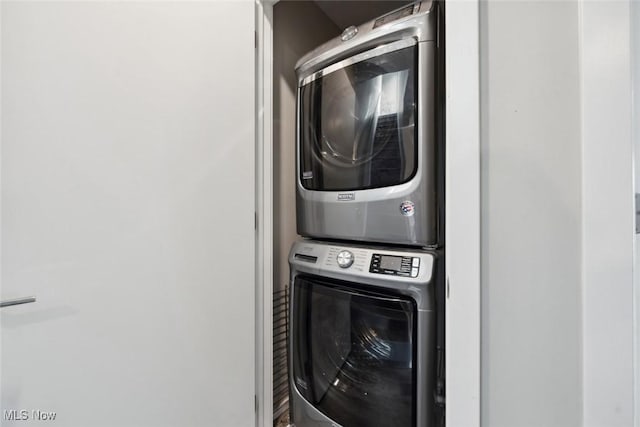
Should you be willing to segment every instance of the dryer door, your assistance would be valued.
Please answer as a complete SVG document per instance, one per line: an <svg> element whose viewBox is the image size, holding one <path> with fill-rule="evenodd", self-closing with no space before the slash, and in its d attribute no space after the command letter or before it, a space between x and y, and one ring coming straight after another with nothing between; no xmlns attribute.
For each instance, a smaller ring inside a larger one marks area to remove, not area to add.
<svg viewBox="0 0 640 427"><path fill-rule="evenodd" d="M368 51L363 54L365 58L354 63L356 56L334 65L313 76L299 90L300 182L305 189L320 191L361 190L397 185L408 181L415 175L417 168L417 79L416 73L418 50L415 45L369 57Z"/></svg>
<svg viewBox="0 0 640 427"><path fill-rule="evenodd" d="M343 426L398 427L415 425L416 409L416 341L417 309L414 301L407 297L359 290L344 283L311 276L298 276L294 283L294 298L292 306L292 339L293 381L296 388L307 401L333 421Z"/></svg>

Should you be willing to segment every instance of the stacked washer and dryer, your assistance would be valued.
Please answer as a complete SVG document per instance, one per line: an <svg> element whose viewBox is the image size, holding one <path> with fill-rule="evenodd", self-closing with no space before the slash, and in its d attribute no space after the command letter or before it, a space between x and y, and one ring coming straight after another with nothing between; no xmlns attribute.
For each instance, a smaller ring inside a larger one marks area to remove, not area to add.
<svg viewBox="0 0 640 427"><path fill-rule="evenodd" d="M289 357L291 422L297 427L421 427L444 426L444 164L443 51L441 5L430 1L415 2L360 26L347 28L341 37L331 40L303 57L297 64L297 231L304 238L292 246L289 257L291 286L290 318L291 326Z"/></svg>

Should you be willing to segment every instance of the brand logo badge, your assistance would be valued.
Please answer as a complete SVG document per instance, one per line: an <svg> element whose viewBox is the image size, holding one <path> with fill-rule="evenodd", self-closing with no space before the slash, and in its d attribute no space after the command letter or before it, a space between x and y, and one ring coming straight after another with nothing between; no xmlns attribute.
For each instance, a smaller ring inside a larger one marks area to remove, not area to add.
<svg viewBox="0 0 640 427"><path fill-rule="evenodd" d="M355 200L355 193L351 192L353 193L339 193L337 196L337 200L340 201L351 201Z"/></svg>
<svg viewBox="0 0 640 427"><path fill-rule="evenodd" d="M415 206L413 202L411 201L405 201L401 203L400 207L400 211L403 216L413 216L415 212Z"/></svg>
<svg viewBox="0 0 640 427"><path fill-rule="evenodd" d="M358 27L354 26L350 26L344 30L341 36L341 39L343 42L352 39L358 32Z"/></svg>

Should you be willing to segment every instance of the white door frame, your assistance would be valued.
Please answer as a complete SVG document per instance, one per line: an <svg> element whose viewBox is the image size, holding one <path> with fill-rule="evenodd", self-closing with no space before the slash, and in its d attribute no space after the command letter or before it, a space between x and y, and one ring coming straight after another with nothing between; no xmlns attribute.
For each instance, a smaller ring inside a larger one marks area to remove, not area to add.
<svg viewBox="0 0 640 427"><path fill-rule="evenodd" d="M446 57L446 227L445 248L447 283L446 324L446 390L447 402L446 413L447 427L480 427L480 333L481 329L480 270L480 159L479 46L479 0L454 0L446 2L445 23Z"/></svg>
<svg viewBox="0 0 640 427"><path fill-rule="evenodd" d="M273 289L273 129L273 5L279 0L255 0L256 38L256 196L256 239L256 352L256 425L260 427L273 427L273 305L272 301Z"/></svg>
<svg viewBox="0 0 640 427"><path fill-rule="evenodd" d="M633 169L634 177L634 193L640 193L640 119L640 72L640 3L636 1L630 1L630 39L631 91L632 95L631 116L632 127L631 132L634 161ZM640 427L640 245L640 234L634 235L633 291L634 295L633 347L634 389L633 388L634 427Z"/></svg>
<svg viewBox="0 0 640 427"><path fill-rule="evenodd" d="M640 146L640 99L640 3L636 1L631 1L630 25L631 39L631 66L632 72L631 76L632 106L632 142L634 154L634 193L640 193ZM636 234L634 238L634 277L633 281L634 304L633 341L634 345L633 349L634 357L633 363L634 369L634 427L640 427L640 252L640 235Z"/></svg>
<svg viewBox="0 0 640 427"><path fill-rule="evenodd" d="M447 94L446 213L446 246L445 250L447 279L446 323L447 427L479 427L480 423L480 152L479 103L479 0L448 0L445 20L447 47L446 57L447 77L446 90ZM273 419L272 368L272 328L273 256L273 186L272 94L273 68L273 6L278 0L256 0L257 59L256 74L257 103L256 107L257 179L257 237L258 241L256 291L257 327L257 426L270 427Z"/></svg>

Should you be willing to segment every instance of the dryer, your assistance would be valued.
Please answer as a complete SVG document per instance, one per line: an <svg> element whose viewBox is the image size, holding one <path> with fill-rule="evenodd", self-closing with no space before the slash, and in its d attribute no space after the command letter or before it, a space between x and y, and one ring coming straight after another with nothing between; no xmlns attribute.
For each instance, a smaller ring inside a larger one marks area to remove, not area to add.
<svg viewBox="0 0 640 427"><path fill-rule="evenodd" d="M444 180L443 109L443 49L439 37L440 5L431 1L421 1L404 7L362 25L348 28L342 36L328 42L303 57L296 66L297 82L297 234L311 238L377 242L428 247L441 246L443 237Z"/></svg>

